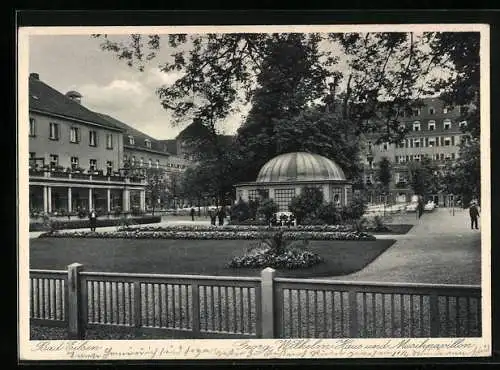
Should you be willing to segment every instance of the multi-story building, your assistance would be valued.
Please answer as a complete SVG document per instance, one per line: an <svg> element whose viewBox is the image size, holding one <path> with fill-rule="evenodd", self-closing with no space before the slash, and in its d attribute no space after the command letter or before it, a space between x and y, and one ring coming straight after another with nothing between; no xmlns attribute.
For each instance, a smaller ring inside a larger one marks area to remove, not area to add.
<svg viewBox="0 0 500 370"><path fill-rule="evenodd" d="M136 129L131 126L108 115L102 114L98 114L104 119L123 130L123 157L122 166L130 168L142 175L146 175L147 169L158 169L163 175L166 184L176 181L179 174L182 174L190 164L189 160L170 151L168 146L165 141L158 140ZM151 201L146 193L146 203L151 205ZM137 204L137 199L133 196L132 204Z"/></svg>
<svg viewBox="0 0 500 370"><path fill-rule="evenodd" d="M135 192L139 194L139 208L145 210L145 181L141 178L125 176L121 170L124 152L123 137L123 129L83 106L81 101L82 95L73 91L63 94L57 91L40 80L38 74L32 72L29 79L29 155L30 167L29 176L30 208L50 213L70 213L82 209L98 209L109 212L118 207L125 212L130 211L130 197Z"/></svg>
<svg viewBox="0 0 500 370"><path fill-rule="evenodd" d="M456 160L459 154L459 145L464 140L469 140L469 136L461 130L468 123L460 119L464 108L459 106L451 107L438 98L428 98L422 100L423 105L419 108L415 108L410 112L402 112L401 125L405 126L408 132L404 140L396 144L384 143L376 144L376 136L369 136L365 138L364 167L364 183L369 186L377 181L378 164L383 157L388 158L392 166L392 178L389 197L395 202L407 202L413 193L410 187L408 163L420 161L424 158L428 158L440 167L444 166L446 162ZM447 194L432 194L432 199L441 205L445 205ZM373 202L377 202L382 200L371 197Z"/></svg>

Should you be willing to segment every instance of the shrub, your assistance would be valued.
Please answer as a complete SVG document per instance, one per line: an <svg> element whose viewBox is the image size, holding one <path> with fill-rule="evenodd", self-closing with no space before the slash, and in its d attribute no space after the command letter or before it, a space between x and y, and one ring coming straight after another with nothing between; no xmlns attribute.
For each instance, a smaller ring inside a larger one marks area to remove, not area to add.
<svg viewBox="0 0 500 370"><path fill-rule="evenodd" d="M328 202L330 203L325 203L320 206L317 213L318 215L318 219L324 221L324 223L332 225L340 223L341 219L341 215L338 208L333 202Z"/></svg>
<svg viewBox="0 0 500 370"><path fill-rule="evenodd" d="M77 212L78 217L81 219L86 218L88 214L88 212L84 209L79 209Z"/></svg>
<svg viewBox="0 0 500 370"><path fill-rule="evenodd" d="M325 221L319 218L314 217L310 216L306 216L303 220L301 224L304 225L325 225L326 223Z"/></svg>
<svg viewBox="0 0 500 370"><path fill-rule="evenodd" d="M289 206L289 210L294 214L297 219L298 223L302 223L306 216L316 217L316 213L318 209L321 205L323 201L323 194L319 188L304 187L301 191L300 195L293 198Z"/></svg>
<svg viewBox="0 0 500 370"><path fill-rule="evenodd" d="M56 221L49 218L49 222L36 222L30 223L29 230L32 231L50 231L50 229L58 230L61 229L74 229L89 228L89 220L74 220ZM157 223L161 221L161 216L148 216L146 217L136 217L128 218L128 225L137 224ZM100 219L98 218L96 222L96 227L120 226L121 219ZM52 223L53 225L49 227Z"/></svg>
<svg viewBox="0 0 500 370"><path fill-rule="evenodd" d="M274 214L278 212L279 208L275 201L271 199L265 199L260 205L258 209L258 214L260 214L264 216L266 223L271 223L271 219L272 221Z"/></svg>
<svg viewBox="0 0 500 370"><path fill-rule="evenodd" d="M230 215L231 221L241 222L250 218L250 213L251 215L249 204L240 198L238 202L231 207L230 211Z"/></svg>

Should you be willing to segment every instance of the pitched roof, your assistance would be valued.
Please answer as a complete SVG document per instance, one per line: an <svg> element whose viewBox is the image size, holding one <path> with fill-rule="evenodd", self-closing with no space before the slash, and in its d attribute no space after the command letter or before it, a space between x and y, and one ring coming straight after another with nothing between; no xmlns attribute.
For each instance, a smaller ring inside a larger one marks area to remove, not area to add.
<svg viewBox="0 0 500 370"><path fill-rule="evenodd" d="M153 150L167 154L173 154L169 150L165 151L165 147L162 141L156 139L150 136L115 118L105 114L101 113L95 113L104 119L117 126L121 128L124 132L124 145L131 147L134 147L138 149ZM128 140L128 136L134 136L134 145L130 144ZM146 146L145 140L150 140L151 144L151 149Z"/></svg>
<svg viewBox="0 0 500 370"><path fill-rule="evenodd" d="M176 155L178 154L177 140L175 139L164 139L159 141L166 146L168 152L173 154Z"/></svg>
<svg viewBox="0 0 500 370"><path fill-rule="evenodd" d="M41 112L65 117L65 118L83 121L95 124L117 130L121 130L119 126L114 125L113 123L103 119L102 117L85 107L79 103L74 101L66 96L38 79L30 77L29 80L29 109Z"/></svg>

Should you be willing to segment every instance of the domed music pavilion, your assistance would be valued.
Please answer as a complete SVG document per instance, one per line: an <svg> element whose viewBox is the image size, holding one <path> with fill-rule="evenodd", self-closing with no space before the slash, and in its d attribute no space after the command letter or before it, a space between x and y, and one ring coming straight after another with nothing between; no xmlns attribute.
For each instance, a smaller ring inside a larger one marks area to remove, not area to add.
<svg viewBox="0 0 500 370"><path fill-rule="evenodd" d="M303 187L316 187L322 190L325 202L332 202L342 205L348 205L352 198L352 183L347 180L341 167L332 160L317 154L302 152L293 152L279 155L268 161L261 169L255 182L241 183L236 185L237 202L240 198L246 202L264 197L273 199L279 207L280 213L289 211L288 207L293 197L299 195Z"/></svg>

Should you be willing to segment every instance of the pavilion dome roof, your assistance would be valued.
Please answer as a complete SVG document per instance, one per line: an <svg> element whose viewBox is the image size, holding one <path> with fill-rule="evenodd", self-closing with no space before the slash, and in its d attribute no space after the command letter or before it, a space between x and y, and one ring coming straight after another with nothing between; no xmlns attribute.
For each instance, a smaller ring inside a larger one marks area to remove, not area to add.
<svg viewBox="0 0 500 370"><path fill-rule="evenodd" d="M345 181L346 177L341 167L332 160L320 155L306 152L293 152L279 155L268 161L261 169L255 181L260 183L271 182L310 181L323 180L330 180Z"/></svg>

